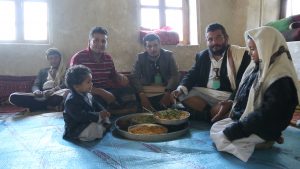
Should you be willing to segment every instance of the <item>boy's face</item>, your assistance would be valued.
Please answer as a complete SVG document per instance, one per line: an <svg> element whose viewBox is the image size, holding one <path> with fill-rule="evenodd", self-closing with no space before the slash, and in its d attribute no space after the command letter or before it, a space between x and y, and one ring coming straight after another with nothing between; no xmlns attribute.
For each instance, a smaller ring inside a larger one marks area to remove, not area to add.
<svg viewBox="0 0 300 169"><path fill-rule="evenodd" d="M259 63L259 57L257 48L255 42L251 39L250 38L247 42L247 43L249 50L249 54L254 62L257 63Z"/></svg>
<svg viewBox="0 0 300 169"><path fill-rule="evenodd" d="M75 88L76 92L81 93L86 93L91 92L93 85L92 80L92 76L90 73L82 83L78 85L74 85L74 90Z"/></svg>

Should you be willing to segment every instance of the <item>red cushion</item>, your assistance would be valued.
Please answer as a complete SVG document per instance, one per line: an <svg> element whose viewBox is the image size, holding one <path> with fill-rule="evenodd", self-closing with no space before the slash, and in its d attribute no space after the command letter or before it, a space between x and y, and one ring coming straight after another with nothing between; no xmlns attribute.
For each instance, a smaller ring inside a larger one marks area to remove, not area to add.
<svg viewBox="0 0 300 169"><path fill-rule="evenodd" d="M154 33L158 35L160 38L161 44L164 45L177 45L179 42L179 37L178 33L170 30L171 29L165 28L152 30L148 29L141 28L140 33L140 39L142 43L143 41L143 37L148 34L150 33Z"/></svg>
<svg viewBox="0 0 300 169"><path fill-rule="evenodd" d="M0 75L0 103L7 100L10 94L14 92L31 92L31 88L33 84L35 77L36 76L6 76Z"/></svg>
<svg viewBox="0 0 300 169"><path fill-rule="evenodd" d="M300 28L295 28L297 29L292 29L285 32L282 32L283 36L284 36L287 42L292 41L300 41Z"/></svg>
<svg viewBox="0 0 300 169"><path fill-rule="evenodd" d="M291 17L292 21L295 22L300 21L300 14L292 16Z"/></svg>

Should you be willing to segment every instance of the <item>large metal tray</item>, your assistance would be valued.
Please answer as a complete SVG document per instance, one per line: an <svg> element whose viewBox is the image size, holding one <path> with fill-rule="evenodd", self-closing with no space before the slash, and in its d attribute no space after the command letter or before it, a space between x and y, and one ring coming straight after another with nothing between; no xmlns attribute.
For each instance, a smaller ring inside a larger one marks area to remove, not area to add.
<svg viewBox="0 0 300 169"><path fill-rule="evenodd" d="M138 113L136 114L132 114L124 116L121 117L116 120L114 124L116 130L118 134L125 138L133 140L146 141L160 141L171 140L179 137L187 133L189 129L189 123L187 122L179 125L173 126L175 125L162 125L168 128L168 133L162 134L147 135L143 135L133 134L128 132L128 127L132 125L134 125L137 123L132 122L132 118L135 117L139 116L143 116L147 115L152 116L152 114L150 113Z"/></svg>

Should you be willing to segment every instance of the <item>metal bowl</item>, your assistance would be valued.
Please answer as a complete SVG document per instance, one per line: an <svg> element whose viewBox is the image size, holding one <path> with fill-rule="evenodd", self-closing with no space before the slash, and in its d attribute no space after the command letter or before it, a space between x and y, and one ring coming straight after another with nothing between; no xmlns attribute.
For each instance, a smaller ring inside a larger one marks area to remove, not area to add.
<svg viewBox="0 0 300 169"><path fill-rule="evenodd" d="M176 126L170 125L162 125L165 126L168 130L168 132L163 134L143 135L133 134L128 132L128 127L133 126L131 125L136 125L136 123L131 121L133 118L138 116L153 115L152 113L139 113L135 114L132 114L120 117L116 120L114 124L116 133L121 136L127 139L142 141L160 141L171 140L179 137L187 133L189 129L189 123L187 122Z"/></svg>
<svg viewBox="0 0 300 169"><path fill-rule="evenodd" d="M157 123L161 124L170 125L179 125L187 122L190 116L190 113L186 111L180 111L186 114L185 115L186 117L182 119L162 119L156 114L162 112L160 111L155 113L154 114L154 118L156 119Z"/></svg>

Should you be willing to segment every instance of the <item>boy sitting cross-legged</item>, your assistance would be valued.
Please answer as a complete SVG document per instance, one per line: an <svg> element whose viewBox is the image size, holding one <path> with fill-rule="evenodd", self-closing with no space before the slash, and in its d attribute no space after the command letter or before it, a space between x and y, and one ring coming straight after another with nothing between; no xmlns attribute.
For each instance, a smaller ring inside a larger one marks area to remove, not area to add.
<svg viewBox="0 0 300 169"><path fill-rule="evenodd" d="M92 95L90 93L93 85L92 81L92 77L90 69L85 66L81 65L75 65L68 69L65 77L65 81L67 86L72 92L67 96L65 103L64 113L63 113L65 124L65 131L63 137L65 139L78 139L82 141L91 141L97 139L102 138L104 133L110 125L109 116L110 118L110 113L104 109L102 105L94 100Z"/></svg>

